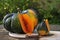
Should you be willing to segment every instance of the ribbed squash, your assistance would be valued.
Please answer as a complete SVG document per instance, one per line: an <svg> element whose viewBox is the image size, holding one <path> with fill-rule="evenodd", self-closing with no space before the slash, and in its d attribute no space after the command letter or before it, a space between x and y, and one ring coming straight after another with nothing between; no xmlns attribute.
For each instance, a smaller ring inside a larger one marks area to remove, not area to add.
<svg viewBox="0 0 60 40"><path fill-rule="evenodd" d="M16 14L12 16L11 23L11 27L13 28L11 28L14 33L22 33L23 34L24 33L22 29L21 24L19 21L18 14Z"/></svg>
<svg viewBox="0 0 60 40"><path fill-rule="evenodd" d="M34 27L37 25L38 21L37 16L33 10L28 10L30 14L29 15L31 16L33 23Z"/></svg>
<svg viewBox="0 0 60 40"><path fill-rule="evenodd" d="M34 30L35 25L36 27L38 20L37 22L37 18L33 10L27 10L29 11L18 15L18 17L22 17L18 20L20 20L22 28L25 33L32 33Z"/></svg>
<svg viewBox="0 0 60 40"><path fill-rule="evenodd" d="M6 17L6 15L3 20L4 26L8 31L15 33L24 33L22 34L26 33L30 33L31 34L34 30L34 29L36 26L38 22L37 16L36 15L34 11L30 9L29 9L25 12L26 11L22 11L22 13L11 14ZM11 16L10 17L10 15L11 15Z"/></svg>
<svg viewBox="0 0 60 40"><path fill-rule="evenodd" d="M44 19L41 24L41 26L39 23L37 30L40 36L41 35L48 35L50 30L50 27L47 19Z"/></svg>
<svg viewBox="0 0 60 40"><path fill-rule="evenodd" d="M11 17L15 14L13 13L11 14L6 14L8 15L4 16L3 21L4 28L11 32L13 32L11 28Z"/></svg>
<svg viewBox="0 0 60 40"><path fill-rule="evenodd" d="M4 28L9 31L15 33L23 33L21 34L25 33L22 31L21 25L17 16L19 15L17 14L13 13L15 14L7 14L4 18L3 20Z"/></svg>

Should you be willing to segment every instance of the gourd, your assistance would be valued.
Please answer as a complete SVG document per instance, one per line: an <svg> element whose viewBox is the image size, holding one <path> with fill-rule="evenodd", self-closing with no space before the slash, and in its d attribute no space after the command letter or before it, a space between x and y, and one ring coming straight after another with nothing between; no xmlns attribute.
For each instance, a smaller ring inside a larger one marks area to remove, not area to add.
<svg viewBox="0 0 60 40"><path fill-rule="evenodd" d="M23 34L28 33L32 33L33 32L35 27L36 27L38 23L38 19L35 12L33 10L29 9L24 11L23 10L20 14L20 12L12 14L7 14L3 19L4 28L10 32Z"/></svg>
<svg viewBox="0 0 60 40"><path fill-rule="evenodd" d="M42 24L38 24L37 28L38 26L37 30L39 35L43 36L44 35L48 35L50 30L50 25L49 27L48 19L44 19L41 23Z"/></svg>

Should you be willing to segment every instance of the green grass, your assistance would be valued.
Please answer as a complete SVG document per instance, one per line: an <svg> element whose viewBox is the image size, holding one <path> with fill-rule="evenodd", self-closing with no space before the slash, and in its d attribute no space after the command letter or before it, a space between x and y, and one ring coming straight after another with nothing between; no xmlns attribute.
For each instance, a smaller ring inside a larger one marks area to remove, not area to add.
<svg viewBox="0 0 60 40"><path fill-rule="evenodd" d="M2 23L2 21L0 21L0 26Z"/></svg>

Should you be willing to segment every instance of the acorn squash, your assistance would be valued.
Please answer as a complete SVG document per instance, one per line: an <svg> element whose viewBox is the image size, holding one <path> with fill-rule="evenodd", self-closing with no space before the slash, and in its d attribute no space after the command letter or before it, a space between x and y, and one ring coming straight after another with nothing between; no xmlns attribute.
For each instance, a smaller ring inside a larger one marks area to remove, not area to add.
<svg viewBox="0 0 60 40"><path fill-rule="evenodd" d="M23 33L21 34L27 33L31 33L35 30L34 29L38 23L38 20L36 15L34 11L30 9L26 10L21 12L23 13L18 12L20 13L12 14L8 14L4 17L3 22L5 29L11 32L16 33Z"/></svg>
<svg viewBox="0 0 60 40"><path fill-rule="evenodd" d="M44 35L48 35L50 30L50 25L49 27L48 19L44 19L41 23L40 25L39 23L37 27L39 28L37 28L38 34L43 36Z"/></svg>
<svg viewBox="0 0 60 40"><path fill-rule="evenodd" d="M12 14L8 14L4 16L3 21L4 28L11 32L13 32L11 29L11 18L14 14L13 12Z"/></svg>

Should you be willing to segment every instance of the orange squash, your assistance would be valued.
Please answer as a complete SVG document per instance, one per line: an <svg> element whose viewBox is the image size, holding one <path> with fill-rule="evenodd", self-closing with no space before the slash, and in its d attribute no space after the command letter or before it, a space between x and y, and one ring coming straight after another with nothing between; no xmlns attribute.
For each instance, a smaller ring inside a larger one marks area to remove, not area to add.
<svg viewBox="0 0 60 40"><path fill-rule="evenodd" d="M37 16L33 10L28 9L28 10L30 14L29 14L33 20L32 20L34 24L34 26L36 26L38 22Z"/></svg>
<svg viewBox="0 0 60 40"><path fill-rule="evenodd" d="M49 34L50 28L49 24L48 19L45 19L41 22L41 26L39 23L37 30L40 36L41 34L41 36L48 35Z"/></svg>
<svg viewBox="0 0 60 40"><path fill-rule="evenodd" d="M35 12L32 10L28 10L28 13L22 14L19 13L18 16L19 19L21 24L22 29L24 32L29 34L30 32L30 34L34 31L35 25L36 27L38 20L37 22L37 17L35 17Z"/></svg>

